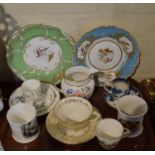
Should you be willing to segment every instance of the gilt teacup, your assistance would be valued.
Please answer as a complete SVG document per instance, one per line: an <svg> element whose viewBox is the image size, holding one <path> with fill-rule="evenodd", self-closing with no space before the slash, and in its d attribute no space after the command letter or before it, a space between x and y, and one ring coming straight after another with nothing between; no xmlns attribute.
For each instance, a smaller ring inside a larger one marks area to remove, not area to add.
<svg viewBox="0 0 155 155"><path fill-rule="evenodd" d="M63 99L58 102L55 108L55 114L59 120L60 122L60 123L59 127L63 130L71 129L74 130L78 130L83 128L86 127L87 123L87 121L90 117L92 114L92 106L89 101L80 97L68 97Z"/></svg>

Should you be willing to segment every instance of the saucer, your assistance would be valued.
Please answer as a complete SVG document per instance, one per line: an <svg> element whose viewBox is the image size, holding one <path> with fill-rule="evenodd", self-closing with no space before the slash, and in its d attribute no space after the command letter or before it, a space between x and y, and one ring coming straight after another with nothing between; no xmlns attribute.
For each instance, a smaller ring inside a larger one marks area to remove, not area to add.
<svg viewBox="0 0 155 155"><path fill-rule="evenodd" d="M105 92L104 98L107 104L111 107L115 109L116 109L116 104L115 103L116 99L114 99L114 98L111 93L110 95L108 92ZM128 95L135 95L141 97L142 97L142 95L139 89L134 86L132 86L130 90Z"/></svg>
<svg viewBox="0 0 155 155"><path fill-rule="evenodd" d="M10 107L16 104L22 103L26 103L31 104L35 106L37 112L37 116L41 116L49 112L53 109L55 105L60 99L60 95L58 91L57 91L55 87L49 84L43 83L41 83L41 91L42 95L43 95L41 99L43 100L38 99L38 101L34 101L33 99L24 97L23 95L23 91L21 87L17 88L11 95L9 101L9 105Z"/></svg>
<svg viewBox="0 0 155 155"><path fill-rule="evenodd" d="M47 130L52 137L57 140L63 143L68 144L78 144L86 142L94 138L96 134L96 125L99 119L101 119L101 115L98 110L94 107L93 106L93 111L91 116L87 123L90 125L85 127L80 130L74 131L70 129L67 130L69 131L64 132L61 130L60 125L60 121L55 115L54 110L50 112L48 116L47 117L46 122L46 126Z"/></svg>

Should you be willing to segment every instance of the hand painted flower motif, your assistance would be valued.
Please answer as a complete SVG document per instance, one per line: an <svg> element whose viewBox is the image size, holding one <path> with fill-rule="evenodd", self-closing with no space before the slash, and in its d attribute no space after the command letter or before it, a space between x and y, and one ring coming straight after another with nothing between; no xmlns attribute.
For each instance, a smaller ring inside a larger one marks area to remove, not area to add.
<svg viewBox="0 0 155 155"><path fill-rule="evenodd" d="M73 90L72 89L68 89L67 92L67 94L71 95L73 92Z"/></svg>
<svg viewBox="0 0 155 155"><path fill-rule="evenodd" d="M113 51L107 48L108 49L101 49L98 51L99 53L98 57L99 55L99 61L104 62L104 64L106 64L112 61L113 59Z"/></svg>
<svg viewBox="0 0 155 155"><path fill-rule="evenodd" d="M127 38L123 36L124 37L122 37L118 39L121 44L123 48L128 54L132 52L133 52L133 46L131 41Z"/></svg>
<svg viewBox="0 0 155 155"><path fill-rule="evenodd" d="M77 57L80 59L84 59L85 55L86 55L87 49L90 43L90 42L86 40L87 41L84 41L78 49L77 53Z"/></svg>

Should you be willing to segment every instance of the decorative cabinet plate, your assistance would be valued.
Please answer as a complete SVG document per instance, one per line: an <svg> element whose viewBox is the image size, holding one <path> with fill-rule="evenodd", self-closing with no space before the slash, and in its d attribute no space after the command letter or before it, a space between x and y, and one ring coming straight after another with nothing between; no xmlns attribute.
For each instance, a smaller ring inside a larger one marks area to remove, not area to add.
<svg viewBox="0 0 155 155"><path fill-rule="evenodd" d="M83 35L81 39L77 42L74 50L73 61L74 65L82 65L87 66L87 67L96 69L100 72L114 72L116 75L116 77L127 78L132 75L135 71L137 66L138 66L140 57L140 50L137 43L133 37L126 31L125 30L110 26L106 27L100 27L93 30Z"/></svg>
<svg viewBox="0 0 155 155"><path fill-rule="evenodd" d="M16 74L19 78L23 80L35 78L41 81L50 82L56 84L60 81L61 74L68 68L72 65L73 45L73 41L71 37L58 28L42 25L33 24L35 25L31 25L23 27L20 31L18 31L12 35L8 43L7 50L7 60L10 67Z"/></svg>

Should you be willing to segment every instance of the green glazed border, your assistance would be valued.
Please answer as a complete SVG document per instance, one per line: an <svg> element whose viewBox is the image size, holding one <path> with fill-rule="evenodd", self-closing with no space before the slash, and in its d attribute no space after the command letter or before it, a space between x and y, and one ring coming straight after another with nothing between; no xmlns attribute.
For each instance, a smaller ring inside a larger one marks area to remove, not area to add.
<svg viewBox="0 0 155 155"><path fill-rule="evenodd" d="M56 27L52 27L47 25L35 24L31 25L29 25L24 27L20 30L14 33L9 40L7 46L7 60L8 64L14 73L22 80L30 79L34 78L44 82L53 83L55 84L59 82L61 78L62 73L68 68L73 65L72 64L73 50L74 46L74 42L72 38L67 34L60 29ZM53 40L59 44L62 50L62 60L60 64L53 70L48 72L35 69L26 64L23 57L24 52L24 48L26 44L29 40L39 36L46 37L51 40Z"/></svg>

